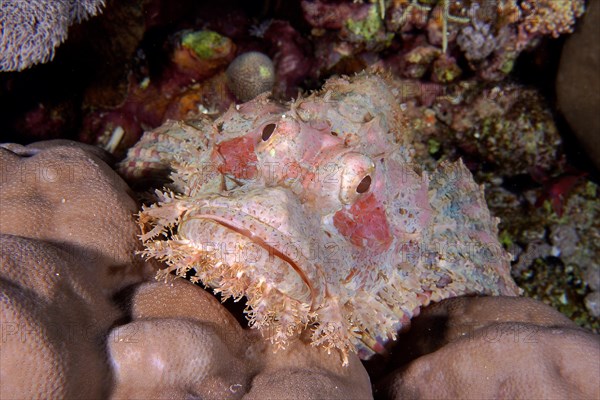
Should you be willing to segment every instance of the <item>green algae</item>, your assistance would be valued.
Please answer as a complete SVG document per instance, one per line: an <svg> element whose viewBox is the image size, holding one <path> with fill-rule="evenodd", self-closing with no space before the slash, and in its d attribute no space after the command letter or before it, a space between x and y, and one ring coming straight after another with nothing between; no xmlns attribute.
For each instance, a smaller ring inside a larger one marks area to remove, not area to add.
<svg viewBox="0 0 600 400"><path fill-rule="evenodd" d="M372 5L369 10L367 17L362 20L354 20L350 18L346 21L346 25L347 29L355 35L363 38L367 41L372 40L382 27L383 22L377 7L374 5Z"/></svg>
<svg viewBox="0 0 600 400"><path fill-rule="evenodd" d="M229 41L229 39L215 32L207 30L202 30L186 33L183 37L181 43L184 46L192 50L199 57L203 59L211 59L220 53L219 49L223 48Z"/></svg>

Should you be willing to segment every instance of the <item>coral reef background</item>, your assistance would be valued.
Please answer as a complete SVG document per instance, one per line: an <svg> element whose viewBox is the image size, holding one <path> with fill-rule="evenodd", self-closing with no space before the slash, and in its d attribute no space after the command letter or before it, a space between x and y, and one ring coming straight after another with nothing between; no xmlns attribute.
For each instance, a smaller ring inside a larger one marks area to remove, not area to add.
<svg viewBox="0 0 600 400"><path fill-rule="evenodd" d="M415 136L415 158L424 165L462 158L479 183L484 185L488 207L500 220L500 241L513 256L513 276L527 296L543 301L589 331L600 332L600 177L598 97L600 82L596 75L599 1L565 0L487 1L415 0L373 1L222 1L217 4L192 0L107 0L99 16L77 23L98 11L100 2L56 0L34 27L27 13L44 2L5 0L1 3L0 141L25 144L50 139L72 139L102 147L119 160L144 132L160 126L166 119L215 118L242 99L229 86L227 69L236 56L256 50L272 60L275 79L271 95L284 101L320 87L329 76L367 71L388 74L403 80L403 126ZM18 255L3 263L18 281L16 293L28 293L20 272L33 256L54 274L64 275L79 288L69 295L79 303L100 306L101 321L89 332L96 344L114 322L128 313L80 278L60 269L61 259L80 266L91 253L102 272L88 272L107 285L111 294L122 288L110 276L130 261L115 264L108 258L79 242L65 248L55 242L62 232L48 226L42 238L30 232L4 231L5 226L22 226L24 208L3 198L2 211L16 216L14 224L3 221L3 232L25 238L5 238L3 255L13 248ZM366 366L379 396L417 395L436 396L435 387L465 388L468 376L427 388L401 387L401 382L427 380L422 371L487 344L493 328L477 326L480 342L435 337L425 352L412 343L399 352L425 356L447 343L447 356L423 358L397 378L391 376L394 367L378 358ZM579 346L593 353L598 345L555 313L542 322L534 314L549 315L552 310L530 304L497 304L504 315L514 306L544 337L536 351L540 354L562 347L570 351ZM38 330L46 333L47 368L62 365L65 377L88 362L97 376L111 376L98 349L88 343L81 348L61 349L69 357L55 358L61 340L53 322L43 318ZM45 150L39 155L61 163L77 154L73 166L87 159L110 176L107 192L120 188L111 209L134 211L141 196L132 194L104 164L111 156L87 146L84 150ZM170 320L159 327L148 325L147 313L137 315L130 323L146 332L161 328L166 332L170 323L186 328L199 342L228 347L227 340L214 335L213 326L201 315L189 325ZM35 297L23 297L21 310L85 325L89 315L79 309L63 316L54 307L53 292L63 281L34 281L33 288L49 287L42 309L31 308ZM353 382L364 385L365 373L359 369L315 375L319 361L307 362L298 382L312 379L333 387ZM14 146L2 150L2 188L19 163L39 152ZM23 197L41 197L60 207L64 192L86 192L82 187L63 189L55 197L35 180ZM274 356L266 362L262 383L292 378L277 368L287 362ZM256 370L250 372L239 349L230 349L237 380L260 375ZM30 228L42 221L59 226L70 217L43 218L53 214L39 203L31 214ZM71 380L60 394L88 394L97 389ZM139 193L165 179L166 170L153 181L138 181L132 188ZM429 322L457 320L451 309L439 312L439 320L434 307ZM577 393L579 385L559 382L556 393ZM564 327L561 343L544 327L554 324ZM127 366L130 360L119 358L123 349L115 342L110 356ZM79 207L86 216L95 214L88 202L84 199ZM487 303L476 307L479 316L496 308ZM160 318L173 318L178 311L156 310ZM502 332L525 332L516 321ZM121 387L124 397L145 389ZM502 336L507 342L497 348L509 354L510 336ZM563 355L554 354L542 363L551 366ZM149 284L143 290L165 294L162 288ZM226 303L236 317L242 314L237 304ZM534 377L516 386L535 381L543 388L544 377ZM597 364L584 364L582 370L598 371ZM202 379L221 369L207 369ZM498 377L511 372L494 370ZM185 343L176 353L185 354ZM215 314L224 313L214 304ZM132 240L130 250L140 245ZM68 34L68 40L55 50Z"/></svg>

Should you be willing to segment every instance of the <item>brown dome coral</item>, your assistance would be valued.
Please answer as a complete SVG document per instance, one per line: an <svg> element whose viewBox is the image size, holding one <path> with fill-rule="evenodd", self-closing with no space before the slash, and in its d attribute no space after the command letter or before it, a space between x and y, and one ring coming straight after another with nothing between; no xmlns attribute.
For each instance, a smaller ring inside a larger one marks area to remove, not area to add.
<svg viewBox="0 0 600 400"><path fill-rule="evenodd" d="M112 296L127 285L139 283L151 270L135 253L139 247L133 215L137 207L130 190L106 163L106 154L97 148L65 141L37 143L26 147L11 144L0 146L0 243L2 250L0 264L1 374L0 397L5 398L155 398L159 397L184 398L188 394L201 394L203 398L260 398L288 396L306 398L325 396L329 398L370 397L369 377L357 357L350 357L350 367L342 367L337 358L298 340L285 351L278 352L255 331L244 331L233 317L214 297L195 285L179 280L169 283L155 282L138 286L127 306L118 307Z"/></svg>
<svg viewBox="0 0 600 400"><path fill-rule="evenodd" d="M97 148L65 141L54 141L25 146L4 144L0 149L0 246L2 250L0 264L0 302L2 339L0 357L1 375L0 398L104 398L109 392L110 371L101 344L113 323L123 315L109 298L126 285L138 282L151 273L134 254L138 246L132 213L137 207L126 185L103 160L105 155Z"/></svg>
<svg viewBox="0 0 600 400"><path fill-rule="evenodd" d="M115 371L116 387L112 398L191 398L213 399L315 398L369 398L371 394L369 378L357 357L351 357L349 367L342 367L336 357L332 357L324 350L309 345L306 340L296 340L286 349L276 350L275 346L265 341L257 331L242 329L236 320L211 294L181 279L176 279L169 282L154 282L139 286L131 299L133 321L114 330L108 344L108 352Z"/></svg>
<svg viewBox="0 0 600 400"><path fill-rule="evenodd" d="M400 338L406 346L395 354L398 369L376 384L376 391L381 399L420 398L463 398L467 399L500 398L598 398L600 394L600 385L597 378L600 368L600 341L598 336L578 327L561 313L534 299L499 297L469 298L464 297L445 300L426 309L416 320L411 330Z"/></svg>

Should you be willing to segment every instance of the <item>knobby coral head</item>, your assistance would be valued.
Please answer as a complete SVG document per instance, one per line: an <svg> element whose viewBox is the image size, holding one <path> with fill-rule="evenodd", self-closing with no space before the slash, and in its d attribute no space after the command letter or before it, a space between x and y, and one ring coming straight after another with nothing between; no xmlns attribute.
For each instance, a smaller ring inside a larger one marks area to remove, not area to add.
<svg viewBox="0 0 600 400"><path fill-rule="evenodd" d="M271 92L275 83L275 71L273 63L269 57L262 53L253 51L242 54L235 58L229 66L227 70L227 80L229 89L234 93L236 97L242 101L247 101L252 99L263 92Z"/></svg>
<svg viewBox="0 0 600 400"><path fill-rule="evenodd" d="M401 84L387 77L364 74L329 80L321 91L283 106L262 96L231 109L216 121L170 122L144 136L120 166L125 176L134 176L172 166L172 183L158 195L158 202L143 209L139 216L146 256L160 259L168 265L161 275L173 272L211 287L225 297L247 298L247 312L251 326L261 329L270 340L283 346L309 324L312 328L312 344L339 349L345 364L348 352L356 351L364 358L384 350L383 345L429 302L469 293L518 295L518 289L510 277L509 256L497 241L497 220L489 214L482 191L462 162L440 164L434 171L426 172L412 161L411 133L403 129L403 117L398 98Z"/></svg>

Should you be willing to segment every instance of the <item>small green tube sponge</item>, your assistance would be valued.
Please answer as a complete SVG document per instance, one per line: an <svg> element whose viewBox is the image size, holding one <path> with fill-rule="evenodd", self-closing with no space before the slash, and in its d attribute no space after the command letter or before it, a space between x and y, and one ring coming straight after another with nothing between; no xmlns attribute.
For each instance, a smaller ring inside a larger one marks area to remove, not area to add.
<svg viewBox="0 0 600 400"><path fill-rule="evenodd" d="M262 93L271 91L275 82L275 76L274 65L270 58L262 53L253 51L244 53L235 58L229 66L227 70L227 83L229 88L239 100L245 102L250 100Z"/></svg>

